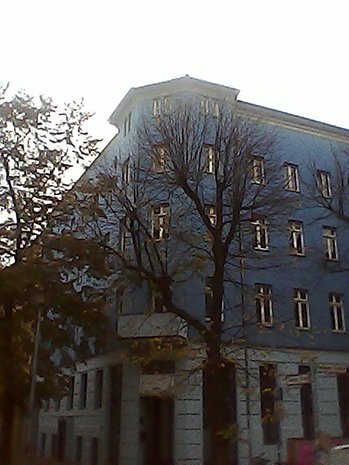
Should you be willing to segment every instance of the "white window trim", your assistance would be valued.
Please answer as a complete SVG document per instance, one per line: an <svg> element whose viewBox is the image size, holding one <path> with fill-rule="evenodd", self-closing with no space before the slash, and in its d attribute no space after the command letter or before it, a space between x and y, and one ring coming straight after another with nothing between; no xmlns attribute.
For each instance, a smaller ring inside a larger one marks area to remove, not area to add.
<svg viewBox="0 0 349 465"><path fill-rule="evenodd" d="M206 205L205 208L205 212L212 226L216 226L217 220L217 216L215 206L211 205Z"/></svg>
<svg viewBox="0 0 349 465"><path fill-rule="evenodd" d="M154 151L157 153L154 154L153 165L153 171L156 173L161 173L166 172L168 168L167 164L168 158L168 152L165 146L163 145L158 145L154 147Z"/></svg>
<svg viewBox="0 0 349 465"><path fill-rule="evenodd" d="M265 218L261 218L253 220L252 224L254 227L254 249L257 250L268 251L269 249L269 240L268 227L268 223ZM262 237L264 234L265 242L265 246L262 246Z"/></svg>
<svg viewBox="0 0 349 465"><path fill-rule="evenodd" d="M217 152L212 145L204 145L204 158L205 156L204 165L204 171L209 174L214 174L215 172L215 165Z"/></svg>
<svg viewBox="0 0 349 465"><path fill-rule="evenodd" d="M339 261L338 246L337 239L336 228L327 227L323 227L324 252L325 259L328 261ZM334 250L334 255L332 255L332 245Z"/></svg>
<svg viewBox="0 0 349 465"><path fill-rule="evenodd" d="M252 183L259 185L265 185L266 180L265 175L265 165L264 158L262 157L253 157L252 160L251 164L252 174Z"/></svg>
<svg viewBox="0 0 349 465"><path fill-rule="evenodd" d="M298 166L293 164L286 163L285 166L285 172L286 190L293 192L300 192L299 173Z"/></svg>
<svg viewBox="0 0 349 465"><path fill-rule="evenodd" d="M300 330L311 330L311 325L310 314L309 305L308 292L307 290L299 289L295 289L294 292L294 304L297 308L297 313L299 325L297 325L297 319L296 322L296 328ZM305 326L303 321L302 314L302 305L306 305L306 309L308 324L308 326ZM306 297L305 299L301 297L301 293L305 293Z"/></svg>
<svg viewBox="0 0 349 465"><path fill-rule="evenodd" d="M305 248L304 239L303 224L301 221L291 220L289 222L289 235L290 233L289 239L290 245L289 243L290 253L292 255L301 256L305 256ZM297 250L297 245L298 239L300 236L301 246L301 251Z"/></svg>
<svg viewBox="0 0 349 465"><path fill-rule="evenodd" d="M152 236L155 241L160 241L164 240L168 238L169 220L169 205L159 205L152 208ZM159 232L158 234L154 234L157 229ZM156 212L159 208L159 212L157 214ZM158 237L154 236L158 235Z"/></svg>
<svg viewBox="0 0 349 465"><path fill-rule="evenodd" d="M256 287L257 292L256 293L255 303L256 307L256 314L257 312L257 302L259 302L260 308L260 314L261 320L257 323L266 327L273 327L273 315L272 292L272 288L270 285L262 284L257 284ZM269 320L268 322L266 316L267 312L269 315Z"/></svg>
<svg viewBox="0 0 349 465"><path fill-rule="evenodd" d="M328 171L318 170L317 173L317 183L318 189L323 197L327 199L331 198L332 194L331 187L331 179L330 174Z"/></svg>
<svg viewBox="0 0 349 465"><path fill-rule="evenodd" d="M346 331L345 319L344 310L344 305L342 295L337 293L330 293L329 296L329 300L331 315L331 321L335 320L334 321L335 327L333 328L332 326L332 331L335 333L345 333ZM341 315L341 319L343 323L343 327L341 330L339 327L339 322L338 313L342 314ZM333 318L332 320L332 316L333 314Z"/></svg>

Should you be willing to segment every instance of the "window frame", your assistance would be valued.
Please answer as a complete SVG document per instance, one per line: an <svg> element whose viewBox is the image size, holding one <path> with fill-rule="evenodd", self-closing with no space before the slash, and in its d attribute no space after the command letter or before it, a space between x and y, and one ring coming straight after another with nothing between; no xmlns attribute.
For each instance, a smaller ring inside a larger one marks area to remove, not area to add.
<svg viewBox="0 0 349 465"><path fill-rule="evenodd" d="M265 164L265 160L263 157L259 156L253 156L251 160L251 181L252 183L257 185L261 185L261 186L266 184Z"/></svg>
<svg viewBox="0 0 349 465"><path fill-rule="evenodd" d="M300 192L299 171L298 165L289 163L285 163L284 168L285 179L286 187L285 185L286 189L287 190L291 192Z"/></svg>
<svg viewBox="0 0 349 465"><path fill-rule="evenodd" d="M170 208L168 204L160 204L152 207L152 213L151 217L152 225L151 223L152 236L153 240L157 242L163 241L169 238L170 214ZM159 213L154 212L159 208ZM155 234L158 229L159 233Z"/></svg>
<svg viewBox="0 0 349 465"><path fill-rule="evenodd" d="M80 388L79 405L79 409L82 410L87 408L87 394L88 376L88 372L84 372L80 374Z"/></svg>
<svg viewBox="0 0 349 465"><path fill-rule="evenodd" d="M320 193L323 198L327 199L331 198L332 194L331 183L331 177L330 172L323 170L317 170L317 177L316 181L317 183L317 187Z"/></svg>
<svg viewBox="0 0 349 465"><path fill-rule="evenodd" d="M256 283L255 288L255 309L257 321L258 324L264 327L273 327L273 319L274 321L273 309L272 286L267 284ZM270 318L266 318L266 314L270 314L267 316Z"/></svg>
<svg viewBox="0 0 349 465"><path fill-rule="evenodd" d="M216 227L217 223L217 216L216 209L215 205L211 204L205 204L205 213L212 227Z"/></svg>
<svg viewBox="0 0 349 465"><path fill-rule="evenodd" d="M324 252L324 256L327 261L338 261L339 259L338 245L337 238L337 232L336 228L327 226L324 226L323 229ZM334 255L332 255L333 250L334 251Z"/></svg>
<svg viewBox="0 0 349 465"><path fill-rule="evenodd" d="M153 160L152 161L152 169L154 173L163 173L167 171L168 171L168 166L169 154L167 148L165 144L158 144L153 146L154 156Z"/></svg>
<svg viewBox="0 0 349 465"><path fill-rule="evenodd" d="M209 144L205 144L203 145L204 165L204 172L208 174L215 174L216 161L217 157L217 151L214 147L214 146Z"/></svg>
<svg viewBox="0 0 349 465"><path fill-rule="evenodd" d="M293 298L295 317L296 328L299 330L303 330L307 331L311 330L310 308L309 305L309 296L308 291L304 289L297 288L293 290ZM304 308L302 307L305 305L307 324L309 325L305 326L303 319L304 314L303 313ZM301 297L303 292L305 294L305 298Z"/></svg>
<svg viewBox="0 0 349 465"><path fill-rule="evenodd" d="M346 331L344 309L343 294L334 292L330 292L329 295L329 300L330 312L332 324L332 331L335 333L345 333ZM340 329L339 321L341 319L342 327ZM340 314L340 319L339 317Z"/></svg>
<svg viewBox="0 0 349 465"><path fill-rule="evenodd" d="M254 228L253 246L255 250L264 251L269 251L269 233L268 222L265 217L257 217L252 220L253 230ZM262 245L263 241L265 244L264 246ZM263 238L264 236L264 240L262 240Z"/></svg>
<svg viewBox="0 0 349 465"><path fill-rule="evenodd" d="M305 251L304 230L304 226L302 221L296 220L288 220L289 238L289 254L297 256L305 256ZM298 244L298 239L300 239L300 243L301 247L299 251Z"/></svg>

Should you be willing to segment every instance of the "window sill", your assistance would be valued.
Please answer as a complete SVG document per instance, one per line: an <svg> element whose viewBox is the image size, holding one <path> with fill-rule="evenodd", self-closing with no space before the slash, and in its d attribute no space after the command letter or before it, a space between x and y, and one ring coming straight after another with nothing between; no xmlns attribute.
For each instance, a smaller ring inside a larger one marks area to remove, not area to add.
<svg viewBox="0 0 349 465"><path fill-rule="evenodd" d="M294 256L301 257L305 257L306 255L304 251L304 253L294 252L290 251L289 254L289 255Z"/></svg>
<svg viewBox="0 0 349 465"><path fill-rule="evenodd" d="M332 332L335 334L346 334L346 330L334 330L333 328Z"/></svg>
<svg viewBox="0 0 349 465"><path fill-rule="evenodd" d="M297 327L295 328L300 331L305 331L310 332L311 330L310 326L309 328Z"/></svg>
<svg viewBox="0 0 349 465"><path fill-rule="evenodd" d="M270 252L269 246L268 248L266 248L254 247L254 250L257 251L266 252Z"/></svg>

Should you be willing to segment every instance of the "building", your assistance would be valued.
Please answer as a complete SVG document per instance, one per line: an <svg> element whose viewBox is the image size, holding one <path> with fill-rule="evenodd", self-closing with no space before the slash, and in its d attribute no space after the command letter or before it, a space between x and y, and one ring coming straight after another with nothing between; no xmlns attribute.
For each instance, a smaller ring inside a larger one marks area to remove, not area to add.
<svg viewBox="0 0 349 465"><path fill-rule="evenodd" d="M231 447L231 463L247 465L251 458L263 454L271 460L285 459L296 439L313 440L318 431L338 440L349 437L349 359L346 327L349 297L346 266L349 261L349 251L346 240L348 221L344 221L347 196L345 152L348 148L348 130L251 104L238 100L238 90L186 77L130 90L109 118L119 131L86 175L93 177L101 167L118 158L119 176L126 190L132 183L133 157L145 150L151 150L155 157L148 166L147 177L166 175L167 149L160 139L155 145L154 136L141 130L147 120L167 127L184 122L170 117L176 105L181 107L182 115L187 115L188 104L196 101L198 116L210 124L226 124L222 114L228 110L252 124L271 130L276 141L267 154L268 140L264 139L252 147L248 167L241 175L248 176L254 193L266 188L272 175L279 183L278 191L264 197L260 205L254 204L256 214L249 216L232 253L237 264L224 288L223 322L225 350L233 365L231 381L232 425L237 424L236 440ZM163 303L156 292L148 293L141 287L124 291L120 286L110 308L111 325L116 328L118 346L78 366L71 382L71 393L59 403L49 402L39 415L39 449L48 456L53 452L59 458L85 464L154 465L200 465L210 460L207 443L208 427L205 410L202 363L206 355L190 322L170 311L164 311ZM150 210L150 238L158 244L168 243L181 235L175 230L188 219L187 205L174 196L166 196L160 185L149 183L145 204ZM210 325L210 270L201 270L197 260L193 266L195 277L188 276L178 284L176 302L205 325ZM135 362L127 359L125 344L135 340L141 353L155 337L163 353L166 347L185 348L181 357ZM216 144L202 139L199 153L205 157L200 178L210 196L210 181L215 176ZM120 226L109 228L109 239L127 254L131 227L120 214ZM214 206L208 197L203 213L208 218L207 229L214 228L219 220ZM280 215L266 216L259 213L269 202ZM183 253L180 261L188 264L193 256ZM199 229L197 236L206 244L206 236ZM181 158L194 163L191 152ZM256 154L255 149L263 146L265 152ZM284 192L289 203L283 208ZM197 142L190 141L193 152Z"/></svg>

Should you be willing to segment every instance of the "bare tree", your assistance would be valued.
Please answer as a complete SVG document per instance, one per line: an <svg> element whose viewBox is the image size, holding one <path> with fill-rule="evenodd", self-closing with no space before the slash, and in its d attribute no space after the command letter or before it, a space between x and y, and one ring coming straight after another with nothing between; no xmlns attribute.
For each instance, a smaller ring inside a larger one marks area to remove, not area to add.
<svg viewBox="0 0 349 465"><path fill-rule="evenodd" d="M285 188L284 172L278 158L276 137L270 127L247 116L235 114L228 106L222 105L214 115L204 113L195 102L176 104L168 113L152 119L145 119L140 126L130 154L119 153L115 160L109 163L101 161L96 166L96 172L75 188L81 207L88 215L88 220L75 227L75 233L85 234L109 256L116 287L133 286L145 287L162 308L185 321L193 332L193 338L202 342L206 352L205 371L211 458L211 465L226 465L230 463L231 438L228 433L231 429L230 365L225 348L235 343L241 344L241 336L235 340L234 332L224 320L225 289L228 282L241 287L241 267L259 270L269 266L281 266L281 260L262 257L258 249L267 248L266 226L277 229L285 226L284 216L292 203ZM181 286L191 281L201 282L208 306L196 314L179 297Z"/></svg>

